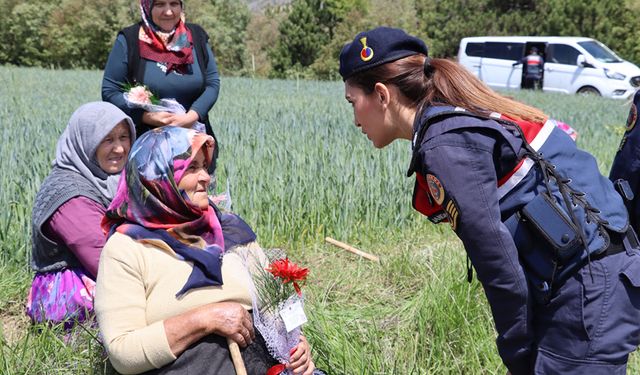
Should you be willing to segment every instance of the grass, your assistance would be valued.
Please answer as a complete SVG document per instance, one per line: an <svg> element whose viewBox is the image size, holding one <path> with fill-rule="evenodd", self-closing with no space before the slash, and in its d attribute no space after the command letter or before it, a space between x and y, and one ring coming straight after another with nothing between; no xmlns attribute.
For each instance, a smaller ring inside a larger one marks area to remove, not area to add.
<svg viewBox="0 0 640 375"><path fill-rule="evenodd" d="M413 180L404 178L410 155L408 143L398 142L383 150L375 150L352 124L351 108L343 98L342 83L279 81L223 78L221 95L210 116L221 145L219 187L230 185L235 210L255 228L263 246L285 248L291 257L312 269L306 288L309 320L305 330L313 346L317 365L333 374L502 374L506 371L497 354L493 324L480 283L467 284L464 249L447 225L433 226L410 207ZM60 327L31 326L23 316L23 303L32 275L28 267L30 244L30 211L36 191L49 170L57 139L74 109L87 101L99 100L101 73L97 71L61 71L0 67L0 130L3 141L0 145L0 275L0 374L98 374L111 373L100 344L92 337L96 328L80 329L68 343ZM568 123L580 133L578 144L597 156L601 171L607 174L624 127L629 103L600 98L529 92L507 92L511 96L542 108L550 115ZM375 264L323 243L327 235L380 256L381 264ZM630 373L640 372L640 363L635 354L630 362Z"/></svg>

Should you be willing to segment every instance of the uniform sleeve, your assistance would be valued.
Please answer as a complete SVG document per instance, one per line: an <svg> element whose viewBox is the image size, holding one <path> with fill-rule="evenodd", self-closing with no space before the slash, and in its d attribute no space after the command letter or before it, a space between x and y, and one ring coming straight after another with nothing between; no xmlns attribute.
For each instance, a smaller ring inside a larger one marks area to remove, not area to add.
<svg viewBox="0 0 640 375"><path fill-rule="evenodd" d="M627 120L627 129L621 141L619 149L614 158L609 177L611 181L615 181L619 179L627 180L634 195L634 199L630 202L625 202L628 208L631 223L634 229L638 230L638 219L640 215L640 134L638 114L637 108L640 104L640 90L635 96Z"/></svg>
<svg viewBox="0 0 640 375"><path fill-rule="evenodd" d="M69 200L59 207L45 224L44 230L48 232L59 243L64 243L66 247L70 250L88 272L96 279L100 254L105 243L106 239L100 225L106 209L100 204L88 198L80 196Z"/></svg>
<svg viewBox="0 0 640 375"><path fill-rule="evenodd" d="M219 74L215 58L211 48L208 43L206 46L206 51L208 55L208 63L206 71L205 88L204 92L200 95L192 105L190 109L192 109L198 113L200 120L203 120L216 102L218 98L220 87L220 81Z"/></svg>
<svg viewBox="0 0 640 375"><path fill-rule="evenodd" d="M124 35L120 34L117 38L111 51L108 57L104 72L102 83L102 100L113 104L131 117L136 124L141 124L142 115L144 111L141 109L133 109L128 107L123 96L123 92L122 85L127 83L128 67L128 53L126 41Z"/></svg>
<svg viewBox="0 0 640 375"><path fill-rule="evenodd" d="M158 321L148 325L146 319L146 293L143 278L145 271L143 263L139 257L142 252L132 247L143 246L123 235L116 233L108 240L102 253L96 288L95 309L99 326L112 364L117 371L123 374L141 373L155 368L159 368L177 359L171 351L164 328L164 321Z"/></svg>
<svg viewBox="0 0 640 375"><path fill-rule="evenodd" d="M498 335L497 344L500 356L513 375L527 374L531 373L533 337L531 304L528 295L528 288L523 271L518 260L518 253L512 238L507 229L502 223L498 199L496 169L493 151L495 141L490 137L478 133L460 132L438 136L443 139L437 144L428 147L424 144L421 152L427 164L427 173L437 177L445 191L443 205L450 214L451 224L462 241L483 286L491 308Z"/></svg>

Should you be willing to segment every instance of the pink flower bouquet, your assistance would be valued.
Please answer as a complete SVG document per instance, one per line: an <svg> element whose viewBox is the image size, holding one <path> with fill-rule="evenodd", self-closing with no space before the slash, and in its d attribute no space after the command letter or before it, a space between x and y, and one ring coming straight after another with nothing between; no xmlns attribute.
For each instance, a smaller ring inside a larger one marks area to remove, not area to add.
<svg viewBox="0 0 640 375"><path fill-rule="evenodd" d="M130 108L139 108L149 112L167 112L181 114L187 113L186 112L185 108L173 98L166 98L158 99L147 86L138 84L139 85L125 85L123 94L125 101ZM201 132L205 132L205 127L203 123L199 122L195 122L192 128Z"/></svg>

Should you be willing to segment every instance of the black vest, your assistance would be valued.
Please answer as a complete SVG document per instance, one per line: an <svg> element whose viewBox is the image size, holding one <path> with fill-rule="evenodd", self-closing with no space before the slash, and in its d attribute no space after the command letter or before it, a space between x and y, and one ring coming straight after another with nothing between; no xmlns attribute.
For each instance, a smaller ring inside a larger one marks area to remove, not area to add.
<svg viewBox="0 0 640 375"><path fill-rule="evenodd" d="M34 202L32 213L32 241L31 264L32 269L37 272L48 272L61 270L68 267L75 267L80 264L75 257L63 244L59 244L44 235L42 231L42 226L62 204L77 196L83 196L107 207L109 202L92 183L79 174L75 172L57 167L55 167L43 182Z"/></svg>

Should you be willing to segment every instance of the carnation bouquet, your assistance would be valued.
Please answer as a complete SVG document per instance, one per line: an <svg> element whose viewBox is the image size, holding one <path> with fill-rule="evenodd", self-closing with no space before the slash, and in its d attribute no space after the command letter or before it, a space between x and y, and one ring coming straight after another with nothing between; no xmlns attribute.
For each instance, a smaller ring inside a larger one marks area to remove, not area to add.
<svg viewBox="0 0 640 375"><path fill-rule="evenodd" d="M149 112L165 112L181 114L187 113L186 112L185 108L173 98L166 98L160 99L145 85L138 84L136 85L126 84L123 86L124 90L123 94L126 104L131 108L139 108ZM200 122L196 121L191 128L201 132L205 132L205 126Z"/></svg>
<svg viewBox="0 0 640 375"><path fill-rule="evenodd" d="M289 260L282 250L276 249L265 250L266 260L254 259L250 262L244 261L251 275L252 287L252 313L255 326L263 337L270 353L280 364L272 367L266 375L291 374L291 371L285 368L285 364L290 361L291 351L300 343L301 325L307 321L303 308L304 300L301 288L304 284L309 272L308 268L302 268ZM323 374L317 370L313 374ZM255 266L256 264L263 265L263 267ZM264 267L265 261L269 266Z"/></svg>

